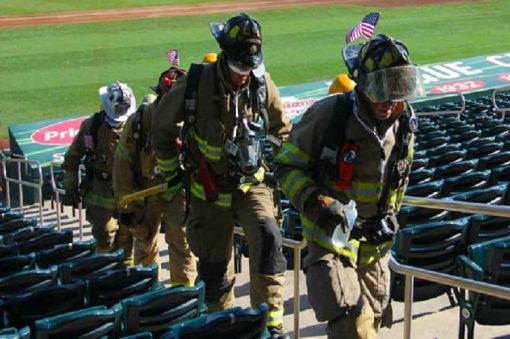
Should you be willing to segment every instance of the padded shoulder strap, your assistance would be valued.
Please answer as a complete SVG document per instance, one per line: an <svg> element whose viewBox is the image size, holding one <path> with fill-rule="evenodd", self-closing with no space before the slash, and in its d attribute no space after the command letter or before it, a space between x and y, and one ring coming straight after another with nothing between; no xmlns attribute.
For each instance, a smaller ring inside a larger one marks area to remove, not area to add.
<svg viewBox="0 0 510 339"><path fill-rule="evenodd" d="M188 124L193 124L195 120L196 102L198 87L200 79L204 64L191 64L190 68L187 75L187 81L185 91L185 95L184 108L185 118L184 123L190 125Z"/></svg>
<svg viewBox="0 0 510 339"><path fill-rule="evenodd" d="M93 115L92 122L86 134L90 136L92 140L92 145L88 145L86 142L87 148L88 150L93 151L94 151L96 144L97 146L98 132L101 123L103 119L103 112L97 112ZM91 146L93 147L88 147Z"/></svg>

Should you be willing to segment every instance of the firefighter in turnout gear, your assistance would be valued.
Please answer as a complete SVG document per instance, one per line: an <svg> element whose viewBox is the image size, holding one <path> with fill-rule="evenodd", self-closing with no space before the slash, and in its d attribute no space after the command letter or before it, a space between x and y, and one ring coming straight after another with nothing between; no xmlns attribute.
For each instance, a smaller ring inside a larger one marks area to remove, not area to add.
<svg viewBox="0 0 510 339"><path fill-rule="evenodd" d="M210 64L192 65L186 77L178 81L157 107L152 128L152 140L159 166L166 174L170 182L177 176L183 176L186 188L186 197L189 213L187 220L187 235L192 250L199 259L199 278L206 283L206 301L210 312L233 306L233 293L234 277L228 274L228 264L231 260L232 252L234 221L243 227L249 248L250 258L250 293L252 306L265 302L269 304L268 327L273 338L287 338L282 329L284 276L286 261L282 251L282 237L276 220L272 189L264 183L265 166L261 157L260 134L265 133L267 139L273 143L277 150L289 133L290 121L284 114L282 105L277 88L264 68L261 49L262 40L260 24L247 14L240 14L223 23L211 23L211 30L222 50L216 62ZM179 155L185 167L184 172L179 169ZM181 122L185 122L183 128L178 127Z"/></svg>
<svg viewBox="0 0 510 339"><path fill-rule="evenodd" d="M417 128L417 121L408 100L423 93L418 68L412 64L408 51L403 43L385 35L378 35L363 45L348 45L344 51L344 57L351 76L357 82L354 90L346 93L328 96L311 106L298 124L294 126L289 138L276 158L276 175L283 191L300 214L303 227L303 234L308 243L308 253L304 264L309 300L319 321L327 321L327 338L375 338L389 302L390 274L388 264L388 252L399 228L395 217L401 205L407 183L412 161L414 133ZM357 206L357 219L351 218L353 201Z"/></svg>
<svg viewBox="0 0 510 339"><path fill-rule="evenodd" d="M154 262L159 263L159 255L158 236L161 225L165 228L165 239L169 249L171 285L180 285L193 286L197 275L196 260L190 249L185 236L185 229L183 224L184 198L180 190L167 194L152 195L132 204L126 209L120 209L120 219L122 223L127 225L135 237L135 246L134 263L146 266ZM150 132L154 112L162 97L167 94L175 81L186 74L185 70L173 66L160 74L158 85L152 88L158 96L152 101L140 106L135 114L130 117L127 122L116 150L113 174L113 186L115 197L119 200L126 195L161 183L160 173L153 150L150 143Z"/></svg>
<svg viewBox="0 0 510 339"><path fill-rule="evenodd" d="M86 207L86 219L92 224L92 234L96 241L98 252L110 252L114 249L123 248L126 252L126 261L132 249L131 245L126 243L120 244L116 238L119 227L116 217L116 206L113 194L112 183L112 172L114 155L122 130L127 119L136 109L136 101L132 90L125 83L116 82L108 86L100 87L99 94L102 105L101 110L90 117L82 123L79 131L65 155L62 167L65 171L63 183L66 193L63 203L72 205L77 203L81 196ZM78 172L83 157L85 168L85 176L83 182L79 185Z"/></svg>

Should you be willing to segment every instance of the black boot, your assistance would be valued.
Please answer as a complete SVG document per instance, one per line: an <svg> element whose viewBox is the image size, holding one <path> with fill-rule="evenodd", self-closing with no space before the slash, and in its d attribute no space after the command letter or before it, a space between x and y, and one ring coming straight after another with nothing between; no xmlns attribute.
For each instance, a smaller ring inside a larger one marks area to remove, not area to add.
<svg viewBox="0 0 510 339"><path fill-rule="evenodd" d="M283 331L283 327L281 326L271 326L273 327L268 327L268 330L270 334L270 339L290 339L291 337Z"/></svg>

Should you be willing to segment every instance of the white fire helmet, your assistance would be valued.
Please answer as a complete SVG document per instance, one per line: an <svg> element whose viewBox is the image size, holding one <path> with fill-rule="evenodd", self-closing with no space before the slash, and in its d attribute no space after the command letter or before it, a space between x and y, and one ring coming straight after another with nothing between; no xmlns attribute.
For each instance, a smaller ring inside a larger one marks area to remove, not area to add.
<svg viewBox="0 0 510 339"><path fill-rule="evenodd" d="M108 86L104 86L99 89L99 94L103 108L107 115L107 120L117 123L122 123L126 121L130 115L136 111L136 100L132 90L127 84L117 81Z"/></svg>

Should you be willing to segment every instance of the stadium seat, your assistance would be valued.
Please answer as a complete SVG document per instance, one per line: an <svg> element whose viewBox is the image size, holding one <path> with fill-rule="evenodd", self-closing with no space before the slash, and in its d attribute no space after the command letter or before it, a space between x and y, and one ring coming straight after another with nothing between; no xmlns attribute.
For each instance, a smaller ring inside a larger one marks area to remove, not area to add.
<svg viewBox="0 0 510 339"><path fill-rule="evenodd" d="M31 332L29 327L24 327L20 329L19 330L13 327L8 327L10 328L1 329L0 332L0 338L5 339L30 339L31 337Z"/></svg>
<svg viewBox="0 0 510 339"><path fill-rule="evenodd" d="M1 223L0 226L0 235L5 235L3 234L11 233L15 231L29 226L33 226L33 227L37 226L37 220L32 218L26 219L28 218L15 218L17 219L12 219Z"/></svg>
<svg viewBox="0 0 510 339"><path fill-rule="evenodd" d="M427 157L435 156L452 151L460 150L461 148L461 144L459 143L452 143L450 144L449 144L427 150L426 155Z"/></svg>
<svg viewBox="0 0 510 339"><path fill-rule="evenodd" d="M13 211L9 208L2 208L0 211L0 223L2 223L15 219L23 219L24 217L24 213L22 212L17 212Z"/></svg>
<svg viewBox="0 0 510 339"><path fill-rule="evenodd" d="M434 175L435 169L420 168L416 170L411 170L411 171L409 179L409 185L414 185L424 183L430 181Z"/></svg>
<svg viewBox="0 0 510 339"><path fill-rule="evenodd" d="M48 269L41 269L25 270L5 277L0 279L0 296L17 295L27 293L44 287L53 286L58 284L58 267L54 266Z"/></svg>
<svg viewBox="0 0 510 339"><path fill-rule="evenodd" d="M96 338L118 338L121 331L121 318L122 308L120 303L109 308L102 306L98 306L75 311L69 312L38 320L34 324L35 339L70 338L87 338L91 339Z"/></svg>
<svg viewBox="0 0 510 339"><path fill-rule="evenodd" d="M465 277L471 279L507 287L510 287L510 237L507 237L471 245L468 247L467 256L462 255L458 258L460 274ZM460 315L459 338L464 338L467 327L467 337L470 339L474 338L474 329L475 323L486 325L505 325L510 324L510 301L488 296L473 292L466 292L461 290L460 297Z"/></svg>
<svg viewBox="0 0 510 339"><path fill-rule="evenodd" d="M36 260L38 266L43 268L64 263L92 255L95 253L96 243L97 242L93 239L85 241L63 244L55 245L52 249L42 250L37 252L37 256Z"/></svg>
<svg viewBox="0 0 510 339"><path fill-rule="evenodd" d="M495 137L482 137L471 141L464 144L464 147L469 148L476 148L484 145L490 143L496 142Z"/></svg>
<svg viewBox="0 0 510 339"><path fill-rule="evenodd" d="M443 196L447 196L451 194L457 194L463 192L467 192L473 189L477 189L486 188L489 184L489 179L492 171L487 170L485 171L476 171L449 178L444 180L443 191Z"/></svg>
<svg viewBox="0 0 510 339"><path fill-rule="evenodd" d="M478 167L480 169L492 169L498 167L509 165L510 165L510 151L507 151L503 152L498 152L498 153L486 156L480 159Z"/></svg>
<svg viewBox="0 0 510 339"><path fill-rule="evenodd" d="M411 167L413 172L419 169L424 168L428 166L428 162L429 160L428 158L426 159L413 159L413 162Z"/></svg>
<svg viewBox="0 0 510 339"><path fill-rule="evenodd" d="M36 257L34 253L26 255L21 255L17 254L12 256L7 256L0 259L0 278L8 276L15 273L20 272L24 270L29 270L35 268L36 261Z"/></svg>
<svg viewBox="0 0 510 339"><path fill-rule="evenodd" d="M465 150L455 150L457 151L452 151L435 156L433 156L429 157L429 167L434 167L441 166L449 164L463 160L465 158L467 151Z"/></svg>
<svg viewBox="0 0 510 339"><path fill-rule="evenodd" d="M477 159L481 157L488 156L498 153L502 148L503 147L503 143L499 142L494 142L490 143L486 143L486 144L475 147L467 148L466 159Z"/></svg>
<svg viewBox="0 0 510 339"><path fill-rule="evenodd" d="M510 219L496 216L482 215L475 215L470 218L470 222L468 225L466 233L466 244L469 245L504 237L510 235Z"/></svg>
<svg viewBox="0 0 510 339"><path fill-rule="evenodd" d="M399 213L397 217L400 227L408 227L424 223L445 220L450 218L451 212L442 210L426 208L414 206L402 206Z"/></svg>
<svg viewBox="0 0 510 339"><path fill-rule="evenodd" d="M470 130L462 133L450 135L451 141L454 142L467 143L478 139L481 135L481 131Z"/></svg>
<svg viewBox="0 0 510 339"><path fill-rule="evenodd" d="M463 174L466 174L472 172L477 168L479 161L475 159L470 160L466 160L444 165L436 167L434 171L434 180L445 179Z"/></svg>
<svg viewBox="0 0 510 339"><path fill-rule="evenodd" d="M463 250L465 230L469 222L469 218L442 221L427 223L401 229L392 250L397 260L404 264L449 274L454 273L456 268L456 257ZM415 279L414 301L418 301L430 299L446 293L450 291L450 287L417 279ZM392 294L393 299L399 301L403 301L404 297L404 276L396 274Z"/></svg>
<svg viewBox="0 0 510 339"><path fill-rule="evenodd" d="M10 326L19 328L23 326L32 326L34 321L51 316L66 312L83 308L85 304L86 286L84 282L79 281L73 284L51 286L39 289L25 294L14 296L7 296L0 298L0 328Z"/></svg>
<svg viewBox="0 0 510 339"><path fill-rule="evenodd" d="M421 141L420 139L420 146L424 147L422 148L425 149L429 149L434 147L438 147L444 145L448 145L446 144L450 143L450 137L446 136L442 137L439 137L425 141Z"/></svg>
<svg viewBox="0 0 510 339"><path fill-rule="evenodd" d="M495 136L500 138L508 135L510 131L510 125L500 123L490 128L484 128L482 131L482 136L487 137Z"/></svg>
<svg viewBox="0 0 510 339"><path fill-rule="evenodd" d="M457 194L447 198L452 200L469 202L480 203L491 205L498 205L505 204L508 198L507 199L508 184L504 183L506 184L502 184L482 189L473 190L469 192ZM452 219L464 217L462 216L468 216L468 215L458 212L452 212Z"/></svg>
<svg viewBox="0 0 510 339"><path fill-rule="evenodd" d="M104 305L109 307L119 302L125 298L144 293L154 288L160 287L158 280L158 265L154 263L146 267L139 265L133 267L119 268L114 270L110 270L98 276L88 279L89 306Z"/></svg>
<svg viewBox="0 0 510 339"><path fill-rule="evenodd" d="M510 164L508 165L495 168L491 171L491 174L490 183L494 185L500 183L506 183L510 182Z"/></svg>
<svg viewBox="0 0 510 339"><path fill-rule="evenodd" d="M461 123L456 126L449 129L449 133L453 135L457 135L473 130L475 130L475 127L476 126L463 123Z"/></svg>
<svg viewBox="0 0 510 339"><path fill-rule="evenodd" d="M19 251L21 254L25 254L51 248L56 245L70 243L73 241L73 231L70 229L62 231L52 231L27 240L19 243Z"/></svg>
<svg viewBox="0 0 510 339"><path fill-rule="evenodd" d="M181 287L163 288L158 290L150 291L143 294L125 299L122 302L124 313L123 312L124 334L126 335L138 332L149 332L158 337L172 325L182 321L195 318L201 316L206 312L207 308L205 304L205 286L203 282L199 281L194 287Z"/></svg>
<svg viewBox="0 0 510 339"><path fill-rule="evenodd" d="M122 336L121 339L152 339L153 337L151 333L149 332L139 332L141 333L136 333L132 335Z"/></svg>
<svg viewBox="0 0 510 339"><path fill-rule="evenodd" d="M13 244L6 245L0 244L0 259L4 257L11 256L18 254L19 250L19 246L17 243L13 243Z"/></svg>
<svg viewBox="0 0 510 339"><path fill-rule="evenodd" d="M415 185L409 186L406 191L406 195L413 196L431 198L437 198L442 196L443 179L436 181L431 181Z"/></svg>
<svg viewBox="0 0 510 339"><path fill-rule="evenodd" d="M202 339L219 338L226 339L249 338L268 338L268 332L266 326L266 319L268 311L267 303L263 303L255 309L244 309L237 307L205 315L196 319L188 320L170 327L170 329L161 337L165 339Z"/></svg>
<svg viewBox="0 0 510 339"><path fill-rule="evenodd" d="M124 252L122 249L111 253L96 254L59 265L61 279L63 283L71 283L80 280L84 280L93 278L103 274L107 271L124 267Z"/></svg>
<svg viewBox="0 0 510 339"><path fill-rule="evenodd" d="M29 239L34 238L43 234L51 232L55 229L55 225L46 225L42 226L38 226L34 227L30 226L22 228L6 234L0 235L0 243L6 244L10 244L16 242L21 243Z"/></svg>

